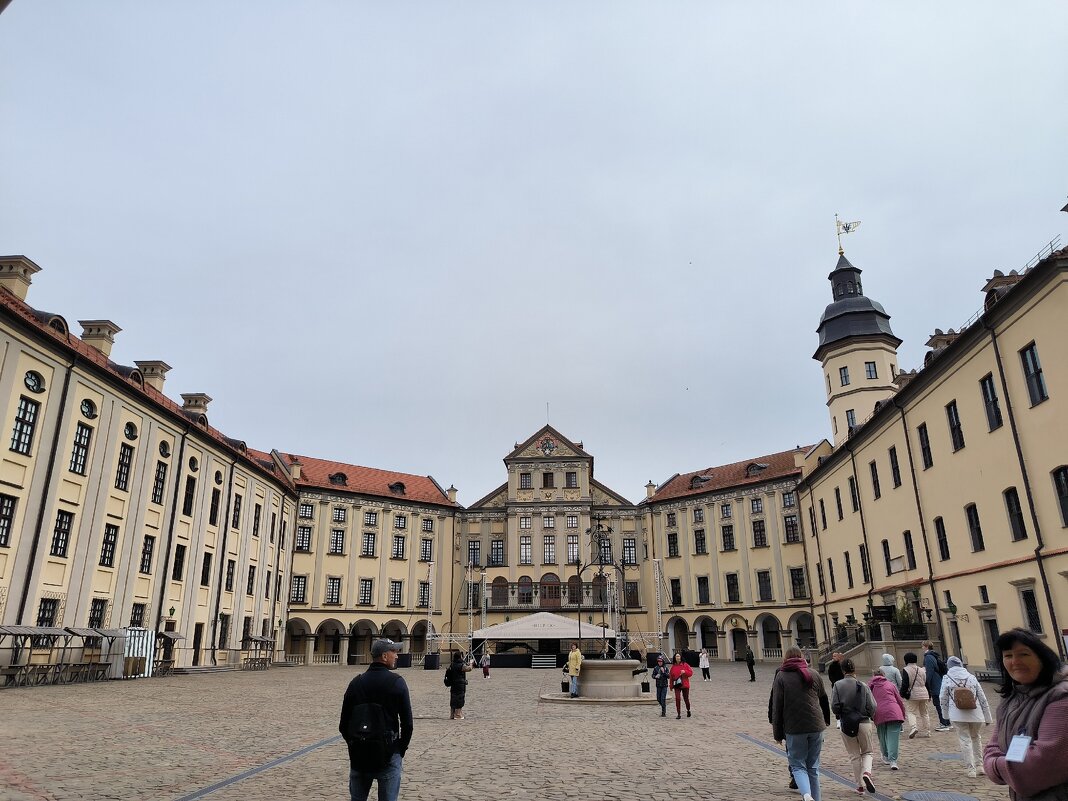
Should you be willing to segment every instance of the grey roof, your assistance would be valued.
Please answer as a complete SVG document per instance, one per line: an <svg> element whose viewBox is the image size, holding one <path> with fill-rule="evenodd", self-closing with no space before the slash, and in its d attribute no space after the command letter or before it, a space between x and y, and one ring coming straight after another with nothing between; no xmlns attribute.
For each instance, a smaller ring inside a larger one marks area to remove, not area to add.
<svg viewBox="0 0 1068 801"><path fill-rule="evenodd" d="M819 343L813 358L819 360L827 347L846 339L858 337L884 337L894 341L895 347L902 342L894 335L889 323L890 317L879 303L864 296L860 278L861 270L850 263L844 255L840 255L837 265L828 278L832 285L832 297L838 298L826 307L817 329Z"/></svg>

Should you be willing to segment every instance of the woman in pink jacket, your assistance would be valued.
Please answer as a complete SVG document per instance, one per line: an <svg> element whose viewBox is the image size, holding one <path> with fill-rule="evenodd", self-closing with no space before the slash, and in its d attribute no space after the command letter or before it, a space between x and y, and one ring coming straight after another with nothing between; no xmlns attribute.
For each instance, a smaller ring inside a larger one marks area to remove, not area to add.
<svg viewBox="0 0 1068 801"><path fill-rule="evenodd" d="M891 770L899 770L898 763L899 742L902 724L906 717L904 702L895 684L884 676L880 669L876 669L875 674L869 685L877 706L874 718L884 765L889 763Z"/></svg>

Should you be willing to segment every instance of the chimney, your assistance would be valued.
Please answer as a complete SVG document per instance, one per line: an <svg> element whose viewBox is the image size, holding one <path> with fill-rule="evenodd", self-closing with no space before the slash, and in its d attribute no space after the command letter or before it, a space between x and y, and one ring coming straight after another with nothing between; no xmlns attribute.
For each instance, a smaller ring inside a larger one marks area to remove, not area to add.
<svg viewBox="0 0 1068 801"><path fill-rule="evenodd" d="M447 495L449 502L454 503L456 502L457 492L457 488L451 484L447 491Z"/></svg>
<svg viewBox="0 0 1068 801"><path fill-rule="evenodd" d="M656 485L650 480L645 486L647 494L646 497L648 499L653 497L656 491Z"/></svg>
<svg viewBox="0 0 1068 801"><path fill-rule="evenodd" d="M82 320L78 323L84 328L80 339L100 351L104 356L109 358L114 341L114 335L123 329L110 320Z"/></svg>
<svg viewBox="0 0 1068 801"><path fill-rule="evenodd" d="M212 401L211 397L203 393L184 393L180 395L183 400L183 410L198 414L206 414L208 404Z"/></svg>
<svg viewBox="0 0 1068 801"><path fill-rule="evenodd" d="M294 481L299 481L301 477L302 464L298 461L294 460L289 465L291 479Z"/></svg>
<svg viewBox="0 0 1068 801"><path fill-rule="evenodd" d="M150 386L158 392L162 393L166 373L172 368L164 362L159 360L150 360L146 361L135 361L135 364L142 374L146 384Z"/></svg>
<svg viewBox="0 0 1068 801"><path fill-rule="evenodd" d="M24 256L18 255L0 257L0 285L7 289L21 301L25 301L27 296L28 288L32 281L32 276L40 271L40 267Z"/></svg>

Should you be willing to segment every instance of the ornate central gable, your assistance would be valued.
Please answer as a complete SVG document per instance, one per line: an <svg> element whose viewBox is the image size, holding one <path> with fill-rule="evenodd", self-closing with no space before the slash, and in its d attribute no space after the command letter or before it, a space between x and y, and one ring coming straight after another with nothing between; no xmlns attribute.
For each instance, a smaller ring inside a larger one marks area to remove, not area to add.
<svg viewBox="0 0 1068 801"><path fill-rule="evenodd" d="M522 443L516 443L512 452L505 457L505 463L520 459L537 459L592 458L583 450L581 442L576 443L565 437L548 424Z"/></svg>

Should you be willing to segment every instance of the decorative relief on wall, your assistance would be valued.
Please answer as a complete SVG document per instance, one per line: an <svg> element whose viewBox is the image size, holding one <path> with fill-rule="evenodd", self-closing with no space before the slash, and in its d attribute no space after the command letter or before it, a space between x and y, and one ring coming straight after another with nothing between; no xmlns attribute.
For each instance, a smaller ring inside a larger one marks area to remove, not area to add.
<svg viewBox="0 0 1068 801"><path fill-rule="evenodd" d="M581 496L580 490L576 489L565 489L564 494L564 501L576 501L580 500Z"/></svg>

